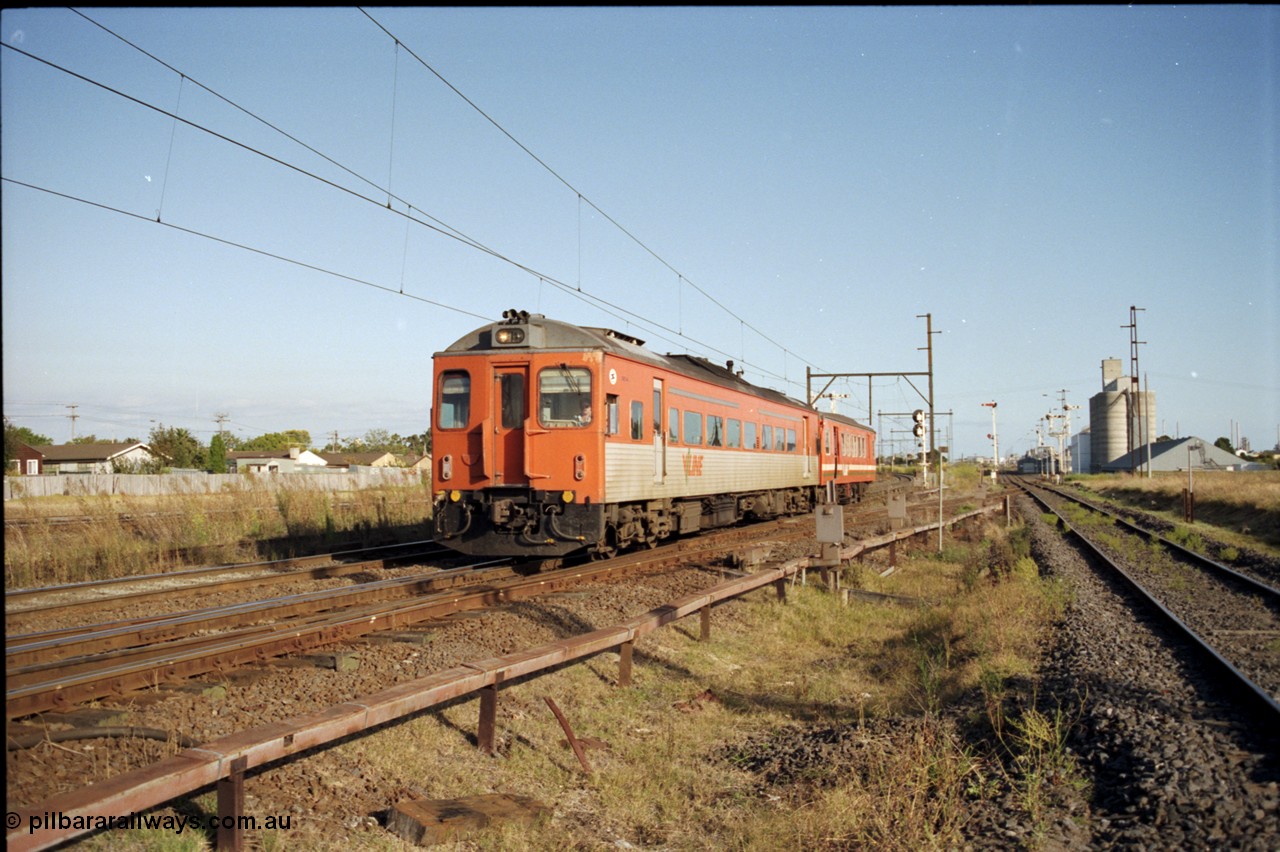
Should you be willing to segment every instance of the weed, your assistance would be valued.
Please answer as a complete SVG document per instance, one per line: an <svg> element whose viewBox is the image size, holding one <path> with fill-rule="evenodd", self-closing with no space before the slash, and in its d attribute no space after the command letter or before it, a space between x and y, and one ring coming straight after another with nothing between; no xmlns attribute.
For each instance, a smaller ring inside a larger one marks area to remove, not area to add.
<svg viewBox="0 0 1280 852"><path fill-rule="evenodd" d="M422 524L430 502L423 488L387 487L354 492L343 498L316 490L284 489L274 492L264 489L206 494L174 494L147 497L99 496L28 498L6 502L6 518L20 518L24 523L6 525L4 562L6 587L18 588L167 571L185 564L244 561L258 558L256 543L287 536L323 535L331 541L353 531L402 529ZM79 518L72 524L61 520L68 516Z"/></svg>

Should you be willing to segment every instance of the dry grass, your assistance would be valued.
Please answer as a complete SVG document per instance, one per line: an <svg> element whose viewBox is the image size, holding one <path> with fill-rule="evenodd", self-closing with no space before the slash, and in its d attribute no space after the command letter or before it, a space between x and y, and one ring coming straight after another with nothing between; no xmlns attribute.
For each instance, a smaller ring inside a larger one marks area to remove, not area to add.
<svg viewBox="0 0 1280 852"><path fill-rule="evenodd" d="M942 558L926 552L903 561L897 573L884 580L867 567L857 573L868 588L929 599L933 605L911 606L858 602L846 607L816 588L794 588L786 606L775 603L770 590L716 610L711 641L699 643L695 618L658 632L638 644L634 687L616 688L617 656L609 653L538 679L504 688L499 703L499 757L479 755L470 739L478 715L474 699L342 747L359 764L420 796L449 798L495 792L533 796L554 808L554 816L535 827L500 827L470 836L456 848L488 850L641 848L684 849L935 849L956 847L974 807L993 790L992 776L1011 773L1010 784L1025 792L1026 813L1036 819L1042 802L1034 769L1049 763L1070 763L1051 739L1031 736L1046 720L1031 713L1005 720L1003 699L1034 670L1038 641L1061 603L1055 590L1043 584L1029 560L1014 553L1009 564L983 564L1010 543L1002 530L990 527L981 539L949 545ZM745 756L832 730L850 735L838 751L797 764L786 778L771 780L749 766ZM1003 738L968 741L942 711L961 696L983 696L990 730L1007 730ZM580 736L604 740L609 748L588 752L594 772L582 773L543 697L552 696ZM400 848L383 831L338 838L287 838L285 848Z"/></svg>
<svg viewBox="0 0 1280 852"><path fill-rule="evenodd" d="M1280 471L1256 471L1234 472L1194 472L1192 483L1195 497L1195 527L1229 544L1266 550L1274 555L1280 555ZM1162 516L1173 522L1182 523L1183 513L1182 494L1188 483L1185 473L1157 475L1151 478L1135 477L1124 474L1087 476L1074 479L1074 484L1118 502Z"/></svg>
<svg viewBox="0 0 1280 852"><path fill-rule="evenodd" d="M451 798L495 792L532 796L553 808L553 816L533 826L500 825L441 848L470 850L629 849L949 849L964 846L964 827L989 799L1012 788L1027 819L1046 822L1046 786L1072 774L1070 756L1062 749L1063 716L1008 710L1029 688L1041 638L1061 607L1060 591L1039 578L1019 531L989 525L966 534L948 534L941 554L932 538L914 553L900 547L897 571L883 578L885 553L846 570L845 585L919 599L908 605L854 599L848 607L818 588L793 586L785 606L775 602L772 588L715 609L711 641L699 642L696 616L637 642L633 687L616 687L618 655L607 653L536 679L503 687L498 706L499 754L485 757L473 746L478 710L474 698L338 746L329 754L403 796ZM379 828L345 829L346 814L308 814L298 832L257 835L258 848L290 850L403 850L411 847ZM204 840L148 832L93 838L86 848L208 849ZM245 514L267 528L306 517L323 524L321 502L299 495ZM608 748L587 752L594 772L583 773L544 700L551 696L580 736L602 740ZM963 726L952 707L964 700ZM776 771L762 768L774 756L781 758Z"/></svg>
<svg viewBox="0 0 1280 852"><path fill-rule="evenodd" d="M430 516L430 495L425 487L385 487L335 494L311 489L151 496L96 496L21 498L4 503L5 518L26 521L22 525L5 524L5 588L22 588L173 570L189 565L264 559L262 543L276 540L310 538L337 542L352 535L422 526Z"/></svg>

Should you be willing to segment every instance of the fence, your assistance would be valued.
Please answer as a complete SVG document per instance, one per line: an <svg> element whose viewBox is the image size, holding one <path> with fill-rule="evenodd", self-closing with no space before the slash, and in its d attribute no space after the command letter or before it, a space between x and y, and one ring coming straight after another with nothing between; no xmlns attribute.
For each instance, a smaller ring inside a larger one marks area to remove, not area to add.
<svg viewBox="0 0 1280 852"><path fill-rule="evenodd" d="M149 495L215 493L254 490L302 490L345 491L384 486L415 486L429 483L429 473L405 468L379 468L367 467L355 472L245 474L78 474L35 476L5 476L3 483L3 500L32 497L95 495Z"/></svg>

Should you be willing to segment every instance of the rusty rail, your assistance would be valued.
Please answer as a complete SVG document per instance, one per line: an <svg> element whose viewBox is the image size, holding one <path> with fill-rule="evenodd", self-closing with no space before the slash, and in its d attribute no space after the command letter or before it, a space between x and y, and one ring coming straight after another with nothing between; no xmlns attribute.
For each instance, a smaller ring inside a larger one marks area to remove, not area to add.
<svg viewBox="0 0 1280 852"><path fill-rule="evenodd" d="M243 800L241 785L246 772L400 719L476 692L481 697L480 746L491 750L498 690L504 684L610 650L620 650L619 686L629 684L633 642L659 628L733 598L773 585L783 600L787 580L814 563L806 556L751 575L737 577L654 609L621 624L525 650L468 663L384 689L357 700L228 735L147 766L83 788L56 796L34 806L10 811L7 848L19 851L44 849L93 830L95 820L141 812L218 783L220 810ZM950 524L1005 508L1007 501L945 520L900 531L841 549L841 560ZM65 817L52 826L31 831L32 820L50 813Z"/></svg>

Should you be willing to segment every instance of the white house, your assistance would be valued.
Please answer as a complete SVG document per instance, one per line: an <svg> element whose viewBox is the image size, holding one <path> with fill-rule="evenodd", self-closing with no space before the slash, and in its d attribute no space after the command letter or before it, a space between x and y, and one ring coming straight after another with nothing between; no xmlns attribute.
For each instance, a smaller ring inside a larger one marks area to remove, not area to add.
<svg viewBox="0 0 1280 852"><path fill-rule="evenodd" d="M266 450L232 451L227 453L228 472L283 473L306 472L320 470L326 466L326 460L308 449L292 448L285 450Z"/></svg>
<svg viewBox="0 0 1280 852"><path fill-rule="evenodd" d="M19 473L23 475L58 474L108 474L122 470L134 469L142 463L152 461L154 456L147 445L139 442L97 443L26 446L19 447L18 459Z"/></svg>

